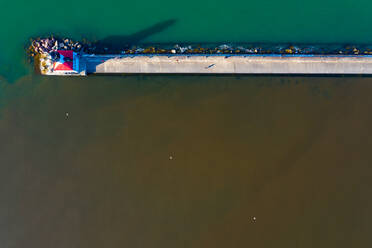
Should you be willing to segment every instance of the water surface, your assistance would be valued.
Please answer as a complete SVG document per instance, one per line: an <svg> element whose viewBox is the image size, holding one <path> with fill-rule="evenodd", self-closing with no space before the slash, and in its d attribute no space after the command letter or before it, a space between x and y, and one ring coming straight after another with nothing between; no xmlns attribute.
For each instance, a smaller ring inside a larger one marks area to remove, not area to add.
<svg viewBox="0 0 372 248"><path fill-rule="evenodd" d="M23 47L29 36L55 32L77 38L86 37L101 39L111 35L130 35L165 20L176 18L177 22L162 32L146 37L144 41L214 41L372 42L369 8L372 3L365 1L309 1L301 2L217 1L159 2L87 1L67 2L3 2L0 20L2 24L0 65L0 246L5 248L42 247L317 247L370 247L372 242L370 235L371 225L371 135L372 79L359 77L144 76L68 78L44 77L34 75L24 59Z"/></svg>

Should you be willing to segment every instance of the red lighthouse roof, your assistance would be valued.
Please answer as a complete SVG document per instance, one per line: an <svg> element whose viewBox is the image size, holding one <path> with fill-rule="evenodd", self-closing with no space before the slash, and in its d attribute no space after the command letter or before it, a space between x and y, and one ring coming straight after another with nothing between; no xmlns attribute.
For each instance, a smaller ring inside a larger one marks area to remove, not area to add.
<svg viewBox="0 0 372 248"><path fill-rule="evenodd" d="M59 53L60 57L58 61L54 63L54 70L57 71L73 71L73 51L71 50L58 50L57 52Z"/></svg>

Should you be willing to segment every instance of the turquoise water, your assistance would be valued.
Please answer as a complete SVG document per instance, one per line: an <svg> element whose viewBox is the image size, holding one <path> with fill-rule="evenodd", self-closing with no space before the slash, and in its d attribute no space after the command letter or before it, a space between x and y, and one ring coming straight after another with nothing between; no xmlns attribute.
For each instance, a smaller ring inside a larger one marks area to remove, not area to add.
<svg viewBox="0 0 372 248"><path fill-rule="evenodd" d="M215 1L189 1L185 2L163 1L117 1L109 0L101 2L89 1L75 1L67 0L62 3L58 1L52 1L46 2L38 0L34 1L7 1L2 4L0 20L3 31L0 35L0 45L3 49L0 55L0 73L13 79L28 72L22 60L23 55L23 46L30 36L37 36L43 34L56 33L77 38L84 37L100 39L110 35L125 35L137 32L159 22L170 19L177 19L177 23L165 31L147 38L150 41L240 41L255 42L259 41L274 42L345 42L365 43L372 42L372 30L370 26L372 18L369 11L372 4L368 1L281 1L243 1L233 0L228 2L219 0Z"/></svg>
<svg viewBox="0 0 372 248"><path fill-rule="evenodd" d="M1 3L0 66L0 248L73 247L79 248L154 247L164 248L183 247L371 247L372 199L371 185L372 105L372 77L175 76L95 76L82 78L44 77L33 74L23 49L29 37L52 33L79 38L101 39L111 35L131 35L166 20L177 19L174 25L142 41L228 41L372 43L370 7L372 3L365 1L192 1L185 2L165 1L37 1L7 1Z"/></svg>

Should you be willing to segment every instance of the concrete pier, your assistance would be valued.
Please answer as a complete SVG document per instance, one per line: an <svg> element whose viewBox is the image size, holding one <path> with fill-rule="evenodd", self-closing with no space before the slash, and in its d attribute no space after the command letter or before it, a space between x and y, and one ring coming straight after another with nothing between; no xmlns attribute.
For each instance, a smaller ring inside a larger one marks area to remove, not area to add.
<svg viewBox="0 0 372 248"><path fill-rule="evenodd" d="M83 76L91 74L145 74L149 73L154 74L261 74L357 74L363 74L367 75L372 74L372 55L278 55L274 54L268 55L239 55L213 54L209 55L201 54L200 55L194 54L190 55L180 54L145 54L123 55L96 55L71 53L64 52L72 61L61 60L53 62L46 56L40 60L41 73L45 75L76 76Z"/></svg>
<svg viewBox="0 0 372 248"><path fill-rule="evenodd" d="M121 56L109 55L102 56L98 55L83 55L80 59L80 69L85 70L82 74L103 74L107 73L112 74L118 73L122 74L139 73L173 73L190 74L188 73L203 74L372 74L372 56L364 55L281 55L209 55L148 55L125 55Z"/></svg>

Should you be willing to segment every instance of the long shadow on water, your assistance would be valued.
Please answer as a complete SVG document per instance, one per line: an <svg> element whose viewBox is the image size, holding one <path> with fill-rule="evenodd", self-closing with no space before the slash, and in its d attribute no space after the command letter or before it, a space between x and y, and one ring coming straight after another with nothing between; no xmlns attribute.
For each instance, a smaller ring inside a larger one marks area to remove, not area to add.
<svg viewBox="0 0 372 248"><path fill-rule="evenodd" d="M177 21L176 19L168 19L170 20L163 21L155 24L149 27L139 31L131 35L112 35L105 38L92 43L92 45L98 50L95 52L104 52L103 48L111 51L116 51L118 52L130 47L157 33L159 33L170 27L174 25Z"/></svg>

